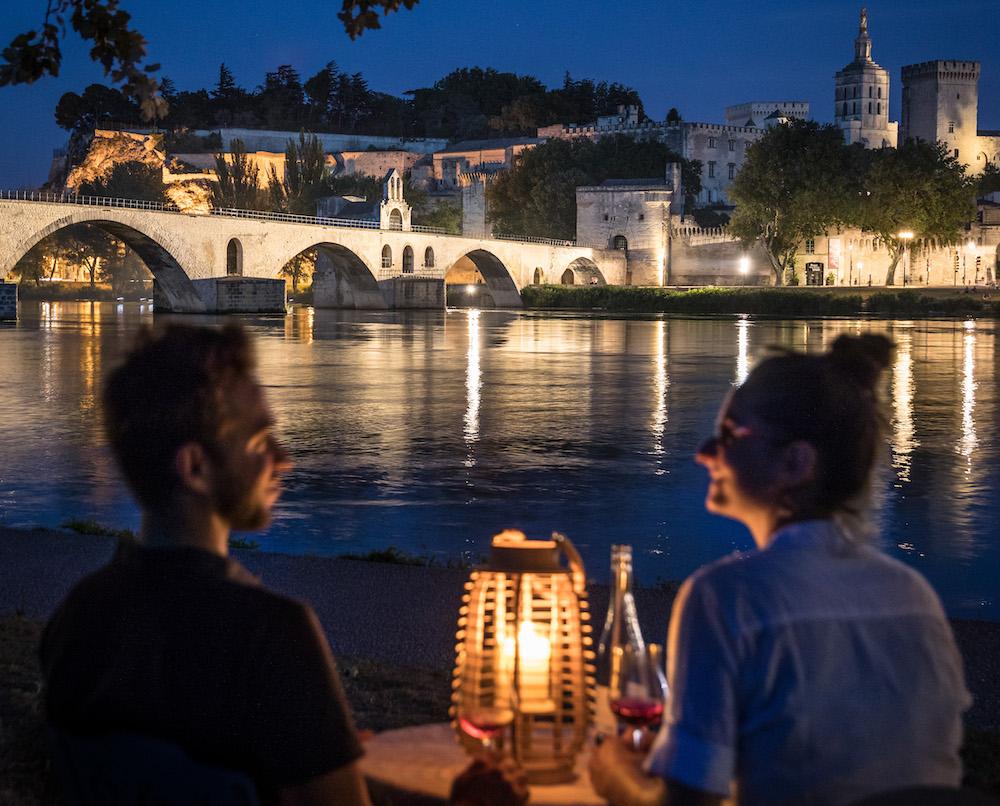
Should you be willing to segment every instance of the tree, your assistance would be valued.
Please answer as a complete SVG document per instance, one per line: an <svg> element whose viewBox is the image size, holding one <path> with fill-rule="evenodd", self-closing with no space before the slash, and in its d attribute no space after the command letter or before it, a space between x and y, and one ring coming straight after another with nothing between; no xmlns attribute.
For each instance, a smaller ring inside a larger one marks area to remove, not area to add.
<svg viewBox="0 0 1000 806"><path fill-rule="evenodd" d="M773 285L782 285L786 274L793 266L798 246L803 240L821 235L833 226L846 223L850 220L857 197L857 170L849 149L844 146L840 130L832 125L821 125L812 121L795 120L768 130L761 139L748 147L744 165L729 188L729 195L737 206L728 229L746 244L760 243L771 264Z"/></svg>
<svg viewBox="0 0 1000 806"><path fill-rule="evenodd" d="M138 161L130 161L116 164L108 175L91 181L82 182L78 188L78 194L85 195L150 201L162 203L166 200L161 168Z"/></svg>
<svg viewBox="0 0 1000 806"><path fill-rule="evenodd" d="M982 197L993 193L1000 192L1000 166L995 161L987 164L984 170L979 176L977 190L977 196Z"/></svg>
<svg viewBox="0 0 1000 806"><path fill-rule="evenodd" d="M9 272L20 282L33 282L37 287L43 278L51 279L57 266L59 257L58 250L53 249L47 238L32 247L17 263Z"/></svg>
<svg viewBox="0 0 1000 806"><path fill-rule="evenodd" d="M584 185L596 185L610 178L664 178L668 162L681 161L684 184L695 194L700 191L700 168L697 164L681 159L663 144L655 141L639 141L621 134L593 142L588 139L566 140L554 139L521 153L512 170L497 177L487 190L490 214L496 233L506 235L537 235L560 239L574 239L576 234L576 187Z"/></svg>
<svg viewBox="0 0 1000 806"><path fill-rule="evenodd" d="M90 287L94 287L103 263L118 258L122 246L105 232L99 228L85 224L68 227L64 235L64 258L72 264L82 265L87 274Z"/></svg>
<svg viewBox="0 0 1000 806"><path fill-rule="evenodd" d="M412 220L415 225L438 228L455 235L461 235L462 219L462 210L460 206L450 202L442 202L433 206L425 205L419 209L414 208Z"/></svg>
<svg viewBox="0 0 1000 806"><path fill-rule="evenodd" d="M322 145L317 137L300 132L299 141L288 140L285 153L285 175L283 179L278 177L272 166L269 176L269 188L275 209L302 215L315 215L316 201L328 191L325 155Z"/></svg>
<svg viewBox="0 0 1000 806"><path fill-rule="evenodd" d="M940 143L933 144L920 140L910 140L897 149L885 148L870 152L859 205L857 222L863 230L874 233L887 249L890 259L885 282L887 286L894 283L896 269L907 242L897 236L902 231L911 231L917 243L933 240L946 243L956 241L960 236L964 225L975 217L974 184L965 174L964 166Z"/></svg>
<svg viewBox="0 0 1000 806"><path fill-rule="evenodd" d="M668 111L666 117L666 125L678 125L682 121L682 117L676 107L671 107Z"/></svg>
<svg viewBox="0 0 1000 806"><path fill-rule="evenodd" d="M47 0L41 29L19 33L3 51L0 66L0 86L35 82L43 76L58 76L62 60L61 41L65 37L67 16L73 30L83 39L92 42L90 57L102 65L105 75L121 85L126 96L138 100L144 119L162 119L168 112L167 103L153 74L159 70L158 64L142 65L146 55L146 41L139 31L129 27L131 16L120 7L120 0ZM379 10L384 16L401 8L412 9L420 0L343 0L342 9L337 15L352 40L366 31L380 28Z"/></svg>
<svg viewBox="0 0 1000 806"><path fill-rule="evenodd" d="M124 122L137 121L141 114L138 106L118 90L98 84L90 84L81 95L71 92L63 94L56 105L55 118L59 126L70 131L83 131L92 130L107 121Z"/></svg>
<svg viewBox="0 0 1000 806"><path fill-rule="evenodd" d="M265 210L269 208L267 195L260 186L260 168L250 159L241 139L230 140L230 151L228 155L221 153L215 154L217 182L212 189L212 203L217 208L248 210Z"/></svg>
<svg viewBox="0 0 1000 806"><path fill-rule="evenodd" d="M311 278L314 271L317 254L315 248L301 253L292 258L279 272L279 276L291 281L293 293L298 293L300 284L304 279Z"/></svg>
<svg viewBox="0 0 1000 806"><path fill-rule="evenodd" d="M305 96L299 73L290 65L281 65L273 72L268 72L257 96L257 106L260 111L259 116L267 125L276 128L281 127L298 126L305 118Z"/></svg>

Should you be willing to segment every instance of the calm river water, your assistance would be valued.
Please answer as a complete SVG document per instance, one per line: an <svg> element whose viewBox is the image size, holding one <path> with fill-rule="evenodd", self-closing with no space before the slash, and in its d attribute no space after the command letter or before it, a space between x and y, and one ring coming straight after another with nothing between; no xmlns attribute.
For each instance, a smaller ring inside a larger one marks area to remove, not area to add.
<svg viewBox="0 0 1000 806"><path fill-rule="evenodd" d="M878 517L887 551L926 573L954 615L1000 619L1000 530L998 424L998 324L994 321L764 320L740 318L611 318L571 314L461 310L438 313L354 313L298 308L285 317L244 318L257 338L263 381L296 464L270 532L258 539L266 550L333 555L393 546L444 561L485 552L491 535L503 527L519 527L537 537L558 528L577 542L593 577L606 579L610 543L633 543L640 583L681 578L702 563L752 544L742 528L703 512L705 472L690 460L695 445L710 431L719 401L769 344L821 351L841 332L887 331L900 347L886 389L891 417L890 456L878 482ZM24 303L20 323L0 328L0 525L58 525L70 518L92 519L108 526L136 528L139 517L109 459L99 425L100 379L152 312L140 304Z"/></svg>

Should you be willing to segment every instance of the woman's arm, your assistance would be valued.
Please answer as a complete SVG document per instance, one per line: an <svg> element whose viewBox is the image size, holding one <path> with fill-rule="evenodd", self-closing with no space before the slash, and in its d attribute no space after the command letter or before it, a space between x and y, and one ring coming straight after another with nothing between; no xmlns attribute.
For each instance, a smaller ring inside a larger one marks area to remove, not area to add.
<svg viewBox="0 0 1000 806"><path fill-rule="evenodd" d="M719 796L688 787L675 781L648 775L642 768L643 754L632 751L624 742L616 737L611 737L593 749L589 765L590 778L595 791L614 806L719 806L724 800Z"/></svg>

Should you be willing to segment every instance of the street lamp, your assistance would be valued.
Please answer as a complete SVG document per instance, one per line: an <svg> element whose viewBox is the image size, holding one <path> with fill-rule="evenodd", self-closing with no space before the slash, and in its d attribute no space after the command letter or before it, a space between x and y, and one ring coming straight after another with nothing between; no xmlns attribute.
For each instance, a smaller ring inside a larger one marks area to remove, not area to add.
<svg viewBox="0 0 1000 806"><path fill-rule="evenodd" d="M909 273L909 247L910 243L914 237L913 231L909 230L903 230L897 233L898 239L903 243L903 256L904 260L903 273L903 286L906 287Z"/></svg>
<svg viewBox="0 0 1000 806"><path fill-rule="evenodd" d="M746 285L746 279L750 266L750 261L748 255L742 255L739 260L739 271L742 277L741 284Z"/></svg>

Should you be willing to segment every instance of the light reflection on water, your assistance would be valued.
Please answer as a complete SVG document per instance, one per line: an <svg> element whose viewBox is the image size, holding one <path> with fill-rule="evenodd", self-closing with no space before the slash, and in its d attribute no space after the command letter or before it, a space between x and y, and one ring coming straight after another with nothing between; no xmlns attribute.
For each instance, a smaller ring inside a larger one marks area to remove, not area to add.
<svg viewBox="0 0 1000 806"><path fill-rule="evenodd" d="M635 544L637 576L643 582L682 577L704 562L751 543L741 528L703 512L704 472L690 461L694 446L710 431L718 403L769 345L819 351L844 332L885 331L900 345L885 383L890 421L890 456L879 478L877 515L887 550L926 573L954 613L1000 619L1000 603L994 599L1000 568L995 527L1000 459L993 436L998 416L995 321L765 320L733 317L628 319L491 311L356 313L297 308L286 317L247 317L243 321L257 336L262 379L296 463L264 547L295 553L335 554L391 546L450 559L465 549L481 552L494 530L515 525L535 535L564 530L580 545L593 577L605 577L608 546L615 541ZM153 321L148 306L78 303L24 304L20 324L0 329L0 524L58 524L71 517L90 518L113 527L134 527L139 519L108 458L98 423L101 376L130 342L140 323Z"/></svg>

